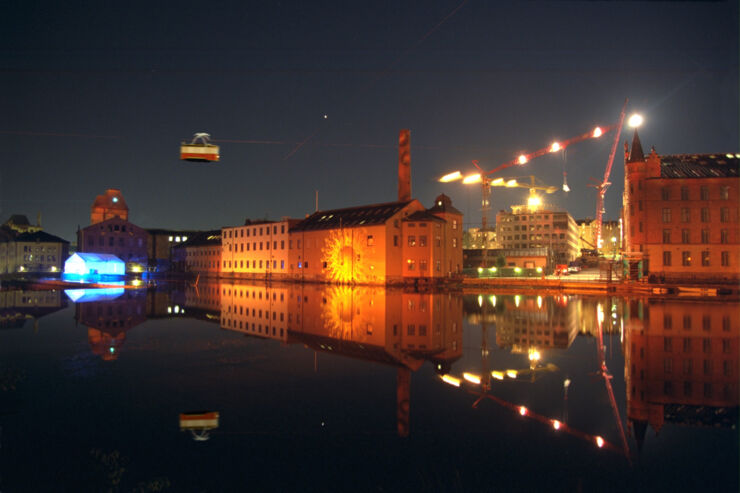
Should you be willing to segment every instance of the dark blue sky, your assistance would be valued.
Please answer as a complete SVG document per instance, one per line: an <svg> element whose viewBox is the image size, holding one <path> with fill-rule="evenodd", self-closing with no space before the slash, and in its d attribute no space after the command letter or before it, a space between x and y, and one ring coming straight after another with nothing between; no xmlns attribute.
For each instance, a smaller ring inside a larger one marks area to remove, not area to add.
<svg viewBox="0 0 740 493"><path fill-rule="evenodd" d="M518 155L617 120L624 97L630 98L630 110L643 112L646 122L639 132L646 152L653 144L659 154L738 152L738 2L489 2L470 0L449 17L461 1L420 2L278 2L120 3L116 8L99 3L20 2L0 17L0 142L4 152L0 174L0 220L19 212L34 220L40 210L46 231L72 240L78 224L88 225L91 201L107 187L121 188L131 210L130 220L144 227L212 228L243 223L245 218L301 217L314 209L314 189L318 189L322 209L396 200L397 130L411 128L413 195L429 207L437 194L448 193L471 225L479 224L479 187L436 183L436 178L454 169L471 170L473 158L489 169ZM559 192L548 199L577 218L594 216L595 191L586 184L603 175L613 134L599 140L581 143L560 154L543 157L503 176L533 174L546 184L561 186L565 167L571 193ZM269 144L222 143L222 162L211 166L178 161L179 142L202 130L217 139L278 142ZM618 218L623 178L621 143L606 200L606 218ZM492 202L495 211L523 200L527 190L496 191Z"/></svg>

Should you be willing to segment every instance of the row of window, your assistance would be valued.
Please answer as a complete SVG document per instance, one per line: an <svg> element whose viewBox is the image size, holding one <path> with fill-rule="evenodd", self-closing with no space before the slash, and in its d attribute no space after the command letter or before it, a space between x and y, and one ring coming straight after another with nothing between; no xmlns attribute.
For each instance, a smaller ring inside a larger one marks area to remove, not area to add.
<svg viewBox="0 0 740 493"><path fill-rule="evenodd" d="M681 266L691 266L693 261L694 261L690 251L683 251L681 254ZM712 266L710 261L711 255L709 251L700 251L701 259L701 266L706 267ZM730 251L720 251L720 266L730 266L729 255ZM668 251L663 251L663 266L672 266L672 252Z"/></svg>
<svg viewBox="0 0 740 493"><path fill-rule="evenodd" d="M673 328L673 318L671 314L664 314L663 321L663 328L669 330ZM702 320L702 330L711 330L711 315L703 315ZM686 313L683 317L683 328L689 331L692 327L692 316ZM726 332L731 330L731 321L730 316L726 315L722 319L722 330Z"/></svg>
<svg viewBox="0 0 740 493"><path fill-rule="evenodd" d="M693 374L693 358L682 359L682 373L685 375L689 375ZM733 375L732 367L734 366L730 360L723 360L723 376L729 377ZM664 373L669 374L673 373L673 359L670 357L666 357L663 362L664 364ZM711 374L712 368L711 360L704 359L703 372L706 375Z"/></svg>
<svg viewBox="0 0 740 493"><path fill-rule="evenodd" d="M691 244L691 230L687 229L681 229L681 244ZM672 243L672 230L664 228L662 238L662 243L667 244ZM702 229L700 233L701 239L700 243L705 244L710 243L710 229ZM729 244L729 230L724 229L720 231L720 244Z"/></svg>
<svg viewBox="0 0 740 493"><path fill-rule="evenodd" d="M228 229L224 230L224 237L227 238L252 237L275 234L278 234L278 225L272 225L272 233L271 230L271 226L252 227L233 229ZM280 233L285 234L285 224L280 224Z"/></svg>
<svg viewBox="0 0 740 493"><path fill-rule="evenodd" d="M233 268L245 268L250 269L250 260L242 260L240 261L233 261ZM251 269L263 269L263 260L251 260ZM232 261L223 261L223 269L232 269ZM265 259L264 264L264 268L270 269L270 261ZM273 259L272 264L272 269L277 269L278 261ZM280 259L280 269L285 269L285 261ZM299 268L301 268L301 264L299 261ZM309 265L306 261L306 267ZM244 266L246 261L246 267Z"/></svg>
<svg viewBox="0 0 740 493"><path fill-rule="evenodd" d="M419 260L418 263L419 271L424 272L428 270L428 260ZM417 262L411 259L407 259L407 271L415 271L417 266ZM441 272L441 261L436 259L435 264L435 271Z"/></svg>
<svg viewBox="0 0 740 493"><path fill-rule="evenodd" d="M133 238L129 238L128 242L125 241L125 237L118 237L118 246L126 246L126 242L130 246L134 246L135 242L139 248L143 246L143 238L138 238L136 242ZM108 237L108 246L116 246L116 238L111 236L112 237ZM104 237L100 237L98 240L98 246L105 246L106 242ZM87 245L91 247L94 246L94 238L88 237L87 241Z"/></svg>
<svg viewBox="0 0 740 493"><path fill-rule="evenodd" d="M662 200L673 200L679 198L675 196L675 190L671 187L662 187L661 192L661 196ZM707 201L712 199L710 195L710 187L705 185L700 187L699 200ZM690 197L689 186L682 186L680 189L680 200L696 200L696 197ZM719 186L719 200L729 200L729 186Z"/></svg>
<svg viewBox="0 0 740 493"><path fill-rule="evenodd" d="M693 338L685 337L682 340L682 350L684 353L688 353L692 352ZM677 337L664 337L664 352L669 353L673 352L673 341ZM707 354L711 353L711 338L702 338L702 352ZM730 353L731 349L731 341L727 338L722 338L722 352L726 354Z"/></svg>
<svg viewBox="0 0 740 493"><path fill-rule="evenodd" d="M700 208L700 222L711 222L710 208L706 207ZM720 222L725 223L730 222L730 210L727 206L720 208ZM692 220L690 208L681 208L681 223L690 223ZM672 208L662 208L662 223L668 223L672 222ZM641 200L640 203L639 201L641 211Z"/></svg>

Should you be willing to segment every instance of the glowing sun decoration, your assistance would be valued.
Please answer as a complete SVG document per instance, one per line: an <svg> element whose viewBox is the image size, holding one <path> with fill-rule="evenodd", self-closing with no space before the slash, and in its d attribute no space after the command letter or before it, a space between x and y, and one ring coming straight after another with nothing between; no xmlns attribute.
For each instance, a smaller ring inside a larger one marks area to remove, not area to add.
<svg viewBox="0 0 740 493"><path fill-rule="evenodd" d="M353 241L353 232L357 233L357 238L366 238L367 232L363 229L351 229L353 230L332 231L325 241L325 245L322 249L322 261L326 263L326 274L329 282L340 283L367 282L371 280L372 271L366 261L362 261L366 256L366 248L361 240Z"/></svg>

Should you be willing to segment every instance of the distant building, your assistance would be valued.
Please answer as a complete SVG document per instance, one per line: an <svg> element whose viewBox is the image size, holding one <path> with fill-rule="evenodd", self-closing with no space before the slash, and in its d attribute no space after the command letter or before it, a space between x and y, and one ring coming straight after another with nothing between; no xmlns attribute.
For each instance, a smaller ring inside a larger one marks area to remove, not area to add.
<svg viewBox="0 0 740 493"><path fill-rule="evenodd" d="M0 233L0 273L35 273L44 274L61 272L69 250L69 242L56 236L40 231L13 234L6 229Z"/></svg>
<svg viewBox="0 0 740 493"><path fill-rule="evenodd" d="M129 209L119 189L108 189L102 194L97 196L91 208L90 225L95 224L113 218L117 217L124 221L128 221Z"/></svg>
<svg viewBox="0 0 740 493"><path fill-rule="evenodd" d="M146 230L126 220L116 216L91 225L77 231L77 252L111 254L127 262L131 262L146 265L148 260L147 251L148 234Z"/></svg>
<svg viewBox="0 0 740 493"><path fill-rule="evenodd" d="M499 248L495 229L482 231L481 228L470 228L463 233L463 250L472 249L495 249Z"/></svg>
<svg viewBox="0 0 740 493"><path fill-rule="evenodd" d="M202 233L202 231L190 230L152 229L145 229L148 235L146 245L148 264L150 270L157 271L163 271L170 270L172 266L175 247Z"/></svg>
<svg viewBox="0 0 740 493"><path fill-rule="evenodd" d="M566 264L580 256L579 241L579 231L575 221L568 212L551 210L527 205L512 206L512 212L500 211L497 215L497 237L501 248L507 251L517 251L517 255L511 255L519 258L536 257L541 259L544 250L551 264ZM526 250L531 250L531 255L527 254ZM529 265L516 265L522 267L529 267ZM532 266L538 266L535 261Z"/></svg>
<svg viewBox="0 0 740 493"><path fill-rule="evenodd" d="M660 278L682 280L727 281L737 282L740 278L740 230L738 217L740 154L658 155L653 148L648 157L644 156L636 130L629 153L625 143L625 181L623 201L623 210L625 245L624 250L629 262L631 276L648 273Z"/></svg>
<svg viewBox="0 0 740 493"><path fill-rule="evenodd" d="M600 255L608 257L619 256L622 248L622 240L621 221L602 221L602 233L603 243L599 249L597 243L595 227L595 220L588 218L576 221L579 235L579 252L590 251L595 252Z"/></svg>
<svg viewBox="0 0 740 493"><path fill-rule="evenodd" d="M217 277L221 271L222 245L222 230L214 230L196 234L195 236L187 238L185 242L177 244L173 248L173 267L177 270L213 276Z"/></svg>
<svg viewBox="0 0 740 493"><path fill-rule="evenodd" d="M32 225L29 221L26 215L14 214L2 225L8 229L13 231L17 234L24 233L31 233L41 231L42 229L40 222L40 214L37 220L37 225Z"/></svg>

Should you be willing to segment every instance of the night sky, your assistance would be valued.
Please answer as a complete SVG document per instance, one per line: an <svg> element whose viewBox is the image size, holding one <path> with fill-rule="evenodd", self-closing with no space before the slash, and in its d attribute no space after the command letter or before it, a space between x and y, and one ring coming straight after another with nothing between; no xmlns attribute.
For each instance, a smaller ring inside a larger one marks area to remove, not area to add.
<svg viewBox="0 0 740 493"><path fill-rule="evenodd" d="M120 188L129 206L131 221L145 228L207 229L240 224L246 219L301 217L314 211L314 190L318 189L321 210L397 200L397 131L411 128L412 195L428 207L439 193L446 193L465 215L466 226L480 225L480 187L436 183L438 177L456 169L471 171L473 158L488 170L519 155L616 121L625 97L646 119L639 133L646 153L653 145L660 154L738 152L738 2L499 2L444 0L405 2L380 0L371 2L175 2L117 2L16 2L0 16L0 139L3 155L0 170L0 221L17 212L34 221L41 211L44 230L73 241L77 226L87 226L92 200L107 188ZM548 196L549 201L577 218L594 217L596 193L587 183L603 175L614 133L502 172L501 177L535 175L544 183L561 187L565 169L572 192ZM179 143L196 132L209 132L221 144L221 162L215 165L179 161ZM623 183L621 141L606 199L606 219L618 218ZM495 191L494 211L524 200L527 190ZM632 139L627 129L620 140Z"/></svg>

